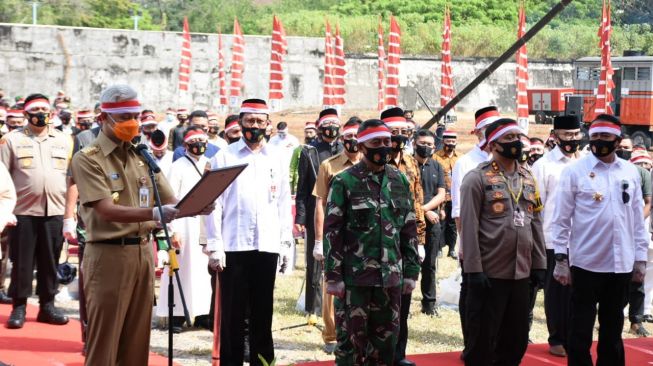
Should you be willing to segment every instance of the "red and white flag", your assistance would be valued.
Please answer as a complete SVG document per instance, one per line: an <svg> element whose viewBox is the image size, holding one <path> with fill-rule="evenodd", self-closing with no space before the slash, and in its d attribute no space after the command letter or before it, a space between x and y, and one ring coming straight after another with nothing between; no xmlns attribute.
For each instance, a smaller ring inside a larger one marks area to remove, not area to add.
<svg viewBox="0 0 653 366"><path fill-rule="evenodd" d="M611 46L610 39L612 31L611 26L611 7L610 0L606 3L604 0L603 5L601 24L599 31L601 54L601 69L599 83L597 90L596 100L594 112L596 116L603 113L612 114L614 113L610 104L613 100L612 91L615 86L612 78L614 73L611 61Z"/></svg>
<svg viewBox="0 0 653 366"><path fill-rule="evenodd" d="M331 107L335 106L335 90L334 73L335 59L331 28L329 22L326 22L325 45L325 60L324 75L323 98L323 107Z"/></svg>
<svg viewBox="0 0 653 366"><path fill-rule="evenodd" d="M191 68L191 61L192 57L191 48L191 41L188 22L187 17L184 17L183 25L181 57L181 60L179 68L179 79L178 88L180 92L188 92L190 80Z"/></svg>
<svg viewBox="0 0 653 366"><path fill-rule="evenodd" d="M270 75L269 84L269 100L280 100L284 98L283 89L283 60L284 56L287 52L287 44L285 31L281 22L276 15L273 18L273 27L271 45Z"/></svg>
<svg viewBox="0 0 653 366"><path fill-rule="evenodd" d="M383 27L380 19L379 18L378 35L378 110L380 111L384 110L385 106L385 94L384 90L385 86L385 67L386 57L384 47L383 31Z"/></svg>
<svg viewBox="0 0 653 366"><path fill-rule="evenodd" d="M387 76L385 92L385 107L396 107L400 104L398 102L399 92L399 70L401 54L401 31L398 24L393 16L391 16L388 49L387 72Z"/></svg>
<svg viewBox="0 0 653 366"><path fill-rule="evenodd" d="M223 109L227 108L228 104L227 90L226 77L224 56L223 51L223 47L222 36L220 33L218 36L218 76L219 98L219 106Z"/></svg>
<svg viewBox="0 0 653 366"><path fill-rule="evenodd" d="M443 37L441 52L441 76L440 99L440 106L443 107L453 98L454 93L451 62L452 62L451 53L451 28L450 11L448 7L445 10Z"/></svg>
<svg viewBox="0 0 653 366"><path fill-rule="evenodd" d="M335 63L333 67L334 74L333 79L335 84L334 91L334 104L338 106L343 106L345 102L346 87L345 86L346 68L343 39L340 33L339 25L336 25L335 44Z"/></svg>
<svg viewBox="0 0 653 366"><path fill-rule="evenodd" d="M517 120L521 128L528 134L528 122L529 114L527 90L528 84L528 62L526 45L524 44L518 51L516 56L517 70L516 68L517 102ZM519 21L517 38L519 39L525 35L526 31L526 17L524 3L521 2L519 10Z"/></svg>
<svg viewBox="0 0 653 366"><path fill-rule="evenodd" d="M229 95L230 99L229 102L231 107L234 108L239 106L239 98L241 94L242 79L244 70L245 42L243 33L236 17L234 21L232 52L231 73L231 79Z"/></svg>

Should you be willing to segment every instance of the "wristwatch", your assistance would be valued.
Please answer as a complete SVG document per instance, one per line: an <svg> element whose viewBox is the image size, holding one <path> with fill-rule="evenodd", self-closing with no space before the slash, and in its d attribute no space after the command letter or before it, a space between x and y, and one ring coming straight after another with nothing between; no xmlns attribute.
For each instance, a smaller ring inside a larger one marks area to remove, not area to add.
<svg viewBox="0 0 653 366"><path fill-rule="evenodd" d="M556 253L555 256L555 261L557 262L561 262L567 260L568 258L567 254L560 253Z"/></svg>

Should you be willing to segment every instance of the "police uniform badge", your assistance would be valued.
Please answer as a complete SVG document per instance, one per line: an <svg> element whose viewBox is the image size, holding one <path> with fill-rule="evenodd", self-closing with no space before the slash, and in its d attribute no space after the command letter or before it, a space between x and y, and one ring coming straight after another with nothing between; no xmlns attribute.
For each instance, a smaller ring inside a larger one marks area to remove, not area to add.
<svg viewBox="0 0 653 366"><path fill-rule="evenodd" d="M500 214L504 212L505 210L505 204L502 202L496 202L491 205L492 209L495 214Z"/></svg>

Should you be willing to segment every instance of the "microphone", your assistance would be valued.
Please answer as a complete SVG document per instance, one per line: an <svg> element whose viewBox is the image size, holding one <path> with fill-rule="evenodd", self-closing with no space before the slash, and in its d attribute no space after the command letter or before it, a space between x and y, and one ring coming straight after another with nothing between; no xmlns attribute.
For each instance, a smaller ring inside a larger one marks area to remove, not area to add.
<svg viewBox="0 0 653 366"><path fill-rule="evenodd" d="M150 153L147 146L144 144L140 144L136 146L136 150L141 156L145 161L152 172L157 173L161 172L160 168L157 164L155 159L154 158Z"/></svg>

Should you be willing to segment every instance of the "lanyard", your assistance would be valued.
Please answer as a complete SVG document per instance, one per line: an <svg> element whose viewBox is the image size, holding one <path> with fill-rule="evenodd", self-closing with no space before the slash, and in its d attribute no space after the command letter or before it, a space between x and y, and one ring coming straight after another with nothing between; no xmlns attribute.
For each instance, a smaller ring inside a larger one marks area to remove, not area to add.
<svg viewBox="0 0 653 366"><path fill-rule="evenodd" d="M197 167L195 162L189 156L185 154L184 156L191 164L195 169L200 176L201 178L203 175Z"/></svg>
<svg viewBox="0 0 653 366"><path fill-rule="evenodd" d="M523 177L520 177L519 190L516 195L513 191L510 183L506 178L503 173L503 172L500 171L499 173L503 180L506 184L507 189L511 195L514 201L515 205L516 206L517 206L520 198L521 198L523 191L524 186L523 183Z"/></svg>

